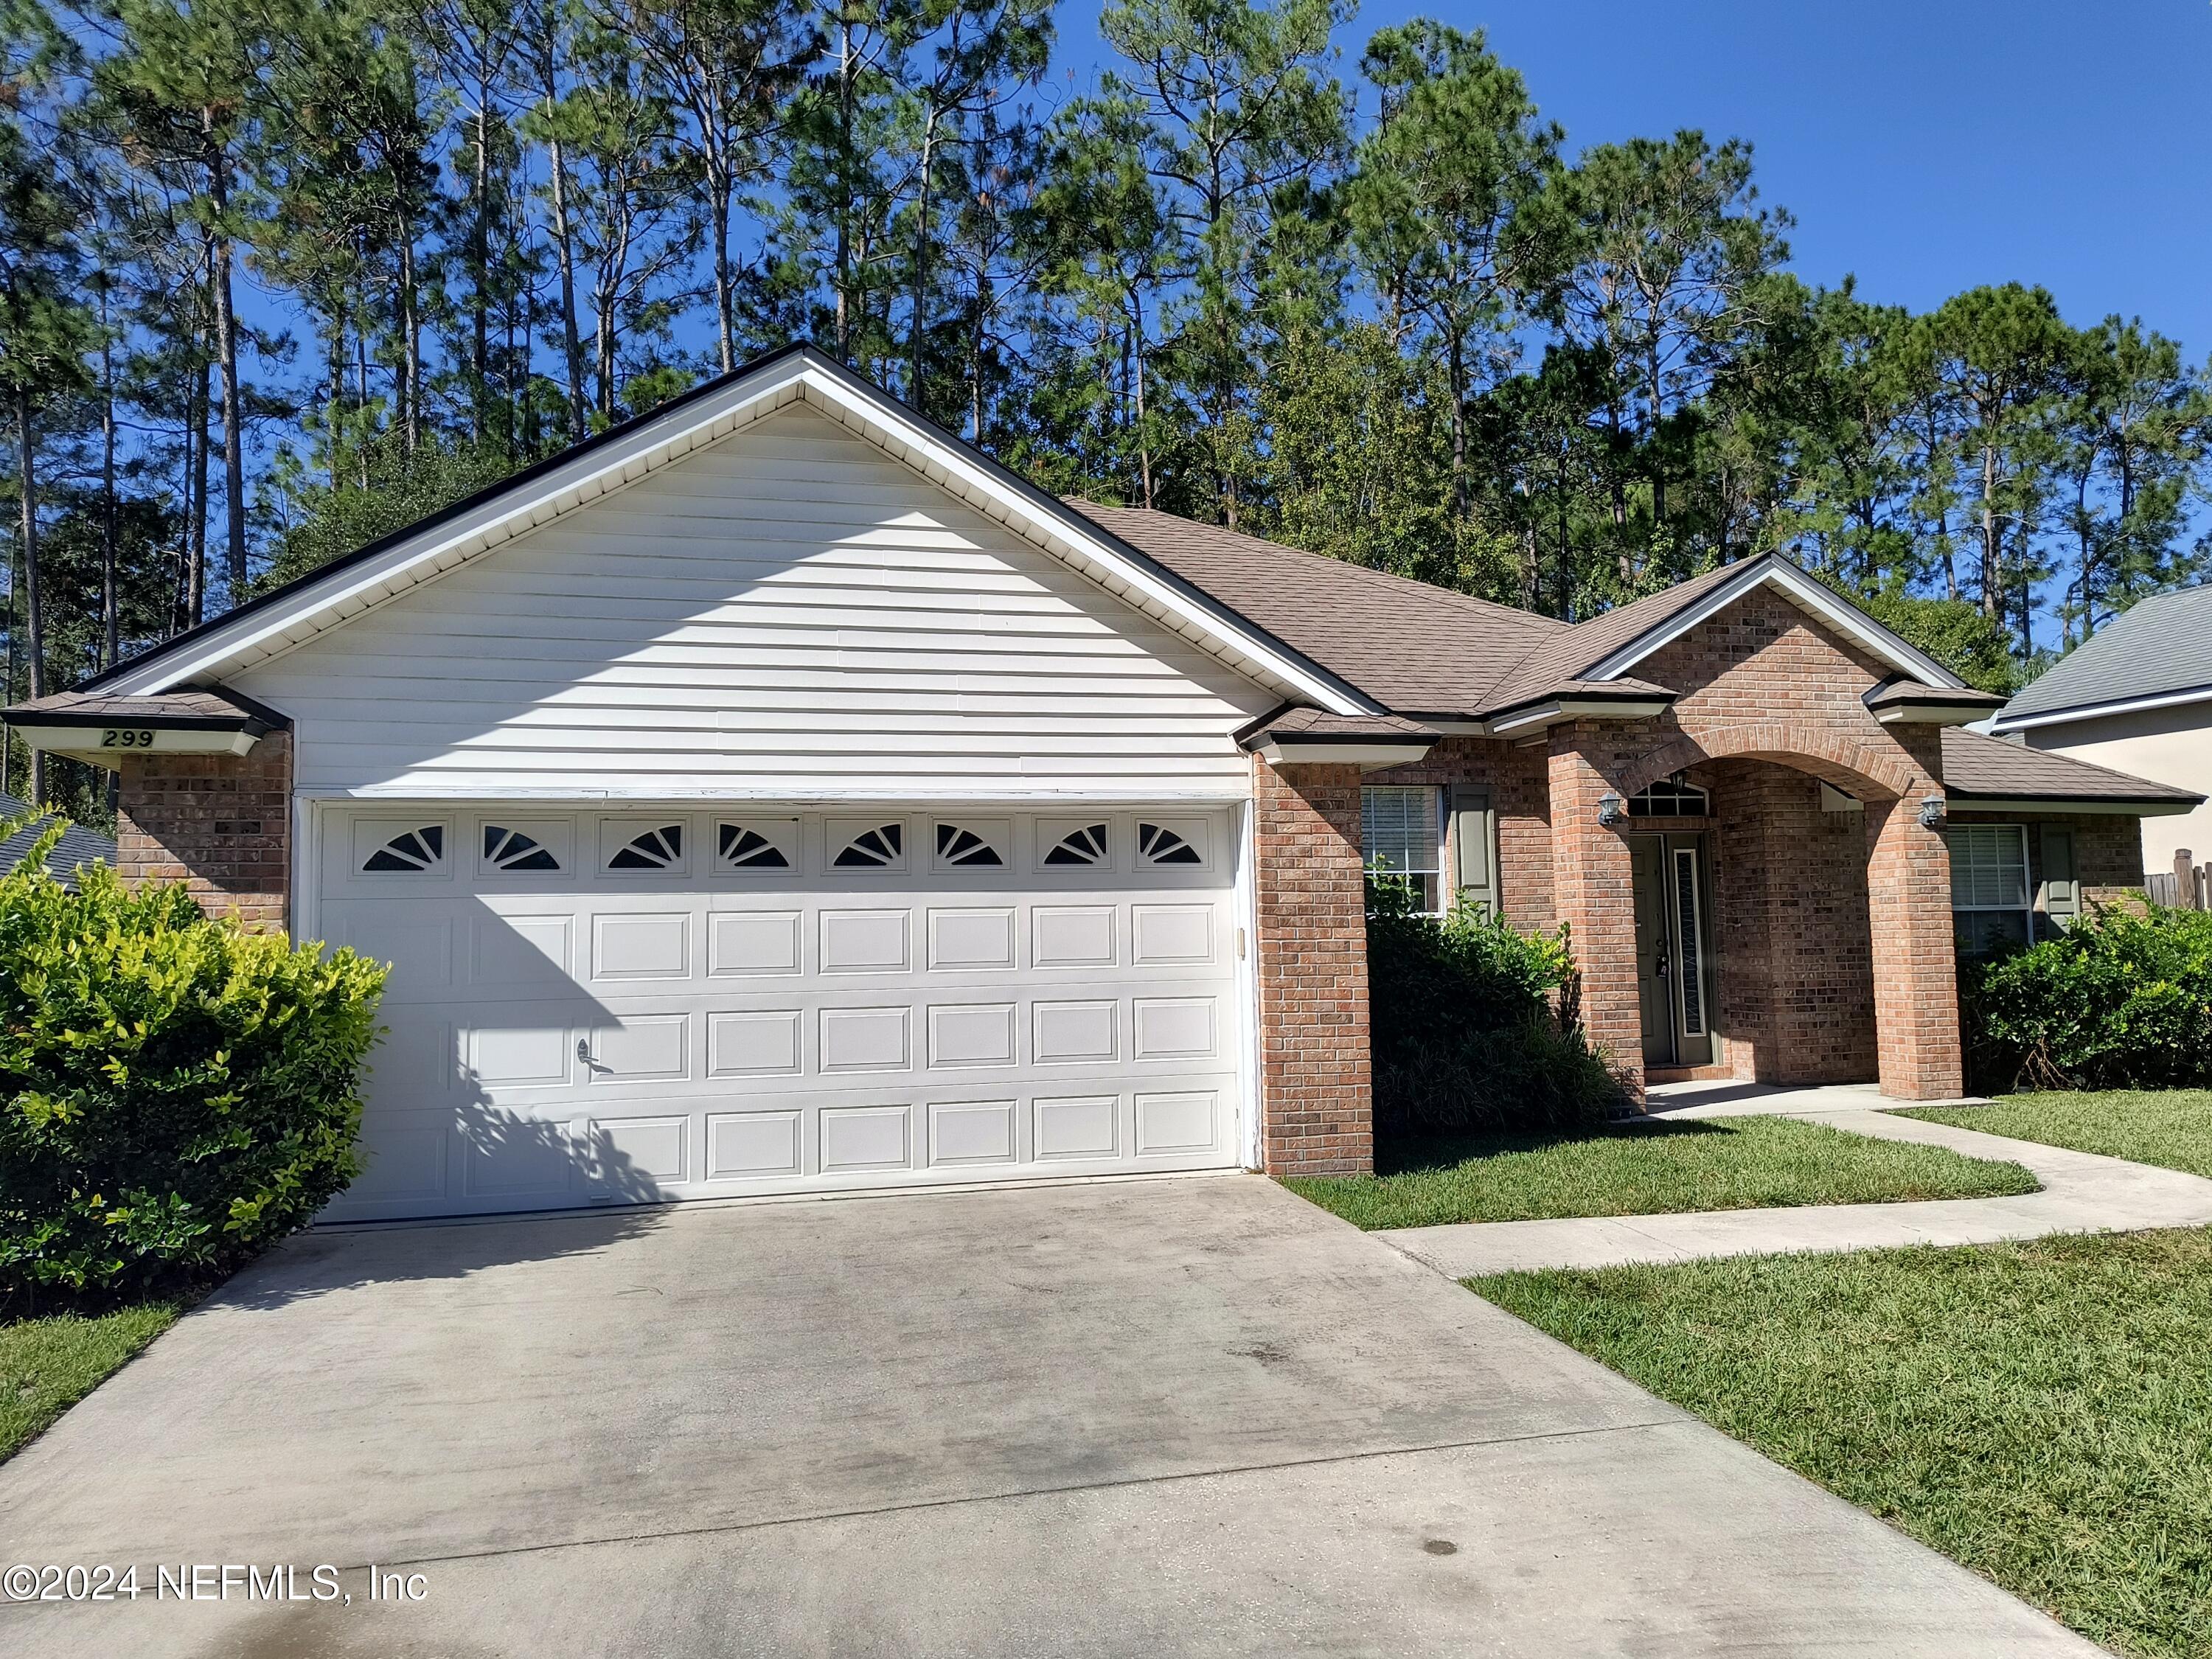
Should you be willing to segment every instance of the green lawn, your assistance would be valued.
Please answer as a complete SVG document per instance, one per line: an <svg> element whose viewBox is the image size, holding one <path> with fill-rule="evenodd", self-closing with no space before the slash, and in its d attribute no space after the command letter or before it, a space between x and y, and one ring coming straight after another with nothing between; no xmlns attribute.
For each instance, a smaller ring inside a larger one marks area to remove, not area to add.
<svg viewBox="0 0 2212 1659"><path fill-rule="evenodd" d="M1953 1124L1988 1133L2164 1166L2212 1178L2212 1091L2022 1093L1980 1107L1911 1109L1898 1115Z"/></svg>
<svg viewBox="0 0 2212 1659"><path fill-rule="evenodd" d="M155 1300L98 1316L66 1314L0 1323L0 1461L12 1455L137 1354L178 1318L182 1303Z"/></svg>
<svg viewBox="0 0 2212 1659"><path fill-rule="evenodd" d="M2212 1229L2058 1237L2018 1244L1726 1260L1670 1267L1511 1274L1468 1282L1474 1290L2052 1613L2091 1638L2136 1656L2212 1656Z"/></svg>
<svg viewBox="0 0 2212 1659"><path fill-rule="evenodd" d="M1306 1199L1365 1229L1484 1222L2018 1194L2039 1190L2036 1178L2021 1165L1966 1158L1945 1149L1884 1140L1776 1116L1749 1117L1625 1127L1572 1135L1470 1139L1393 1154L1384 1146L1376 1176L1289 1178L1284 1184Z"/></svg>

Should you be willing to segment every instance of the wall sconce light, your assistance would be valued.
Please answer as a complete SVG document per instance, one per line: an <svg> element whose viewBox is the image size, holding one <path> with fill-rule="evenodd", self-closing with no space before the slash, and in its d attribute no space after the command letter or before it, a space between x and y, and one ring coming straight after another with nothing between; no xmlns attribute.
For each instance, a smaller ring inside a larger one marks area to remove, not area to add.
<svg viewBox="0 0 2212 1659"><path fill-rule="evenodd" d="M1933 830L1942 827L1947 818L1947 805L1943 796L1931 794L1922 799L1919 804L1918 822L1922 827Z"/></svg>
<svg viewBox="0 0 2212 1659"><path fill-rule="evenodd" d="M1624 816L1622 798L1616 793L1609 791L1601 796L1598 805L1598 822L1601 827L1611 828L1617 824Z"/></svg>

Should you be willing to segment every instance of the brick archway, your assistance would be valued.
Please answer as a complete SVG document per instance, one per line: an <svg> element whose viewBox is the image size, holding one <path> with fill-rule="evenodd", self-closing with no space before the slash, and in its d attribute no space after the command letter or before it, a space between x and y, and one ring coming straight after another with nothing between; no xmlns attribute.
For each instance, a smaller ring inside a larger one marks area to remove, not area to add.
<svg viewBox="0 0 2212 1659"><path fill-rule="evenodd" d="M1614 781L1620 793L1632 796L1647 787L1700 762L1734 758L1764 760L1811 774L1861 799L1889 800L1911 798L1934 786L1905 759L1843 737L1783 722L1721 726L1692 736L1683 732L1627 767Z"/></svg>

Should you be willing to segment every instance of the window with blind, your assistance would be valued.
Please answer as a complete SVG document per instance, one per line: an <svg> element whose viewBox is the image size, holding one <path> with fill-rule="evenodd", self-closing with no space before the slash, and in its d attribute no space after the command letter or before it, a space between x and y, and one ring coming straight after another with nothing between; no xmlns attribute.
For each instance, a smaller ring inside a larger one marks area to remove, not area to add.
<svg viewBox="0 0 2212 1659"><path fill-rule="evenodd" d="M1363 858L1370 876L1404 879L1411 884L1415 908L1431 915L1443 908L1441 792L1433 787L1385 786L1363 788Z"/></svg>
<svg viewBox="0 0 2212 1659"><path fill-rule="evenodd" d="M1949 850L1955 941L1961 954L1976 957L2028 942L2032 936L2032 899L2025 828L2020 825L1954 825L1944 832Z"/></svg>

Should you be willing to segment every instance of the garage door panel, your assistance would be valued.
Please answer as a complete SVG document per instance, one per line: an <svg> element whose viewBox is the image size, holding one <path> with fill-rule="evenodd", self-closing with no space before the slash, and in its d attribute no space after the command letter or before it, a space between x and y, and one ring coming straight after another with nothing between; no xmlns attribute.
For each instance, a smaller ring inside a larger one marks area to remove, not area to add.
<svg viewBox="0 0 2212 1659"><path fill-rule="evenodd" d="M1010 906L983 908L931 908L927 914L927 968L936 973L1008 973L1017 969L1017 908Z"/></svg>
<svg viewBox="0 0 2212 1659"><path fill-rule="evenodd" d="M690 978L691 972L691 916L689 910L604 913L592 917L591 978L594 983Z"/></svg>
<svg viewBox="0 0 2212 1659"><path fill-rule="evenodd" d="M501 915L481 908L472 920L470 983L498 994L528 994L533 988L570 985L574 969L573 946L575 920L571 915Z"/></svg>
<svg viewBox="0 0 2212 1659"><path fill-rule="evenodd" d="M819 969L823 975L905 973L911 969L910 916L906 908L829 908L820 912Z"/></svg>
<svg viewBox="0 0 2212 1659"><path fill-rule="evenodd" d="M1018 1101L1010 1100L934 1102L928 1106L929 1163L933 1168L973 1168L989 1165L1013 1165L1018 1160Z"/></svg>
<svg viewBox="0 0 2212 1659"><path fill-rule="evenodd" d="M823 1174L891 1171L911 1167L913 1108L904 1105L826 1107L819 1113L820 1168Z"/></svg>
<svg viewBox="0 0 2212 1659"><path fill-rule="evenodd" d="M1180 997L1176 998L1136 998L1133 1002L1133 1058L1139 1061L1212 1059L1216 1055L1217 1005L1212 997Z"/></svg>
<svg viewBox="0 0 2212 1659"><path fill-rule="evenodd" d="M909 1069L912 1063L912 1009L905 1005L822 1009L819 1018L819 1069L824 1075Z"/></svg>
<svg viewBox="0 0 2212 1659"><path fill-rule="evenodd" d="M802 970L802 911L780 908L750 912L711 913L708 920L709 943L709 976L750 977L796 975Z"/></svg>
<svg viewBox="0 0 2212 1659"><path fill-rule="evenodd" d="M933 1004L927 1011L927 1066L933 1069L1014 1066L1018 1060L1018 1006L1012 1003Z"/></svg>
<svg viewBox="0 0 2212 1659"><path fill-rule="evenodd" d="M1068 813L1060 835L1105 848L1103 863L1047 863L1052 815L905 812L789 816L678 807L561 815L540 805L530 810L446 809L447 877L386 873L387 899L368 902L342 812L322 912L330 934L399 963L386 1016L393 1033L370 1074L364 1136L374 1168L333 1212L363 1217L526 1210L673 1198L1212 1167L1235 1163L1240 1065L1230 818L1192 812ZM526 831L558 869L521 868L511 842L482 854L485 825ZM830 858L857 842L882 862L833 868ZM722 844L789 862L747 867L723 857ZM436 813L378 809L380 821L428 823ZM773 830L748 842L731 824Z"/></svg>
<svg viewBox="0 0 2212 1659"><path fill-rule="evenodd" d="M798 1076L802 1070L803 1011L794 1008L710 1012L708 1016L708 1076L712 1080Z"/></svg>
<svg viewBox="0 0 2212 1659"><path fill-rule="evenodd" d="M706 1125L707 1151L706 1177L710 1181L760 1182L781 1177L796 1177L802 1173L804 1112L797 1109L709 1115Z"/></svg>
<svg viewBox="0 0 2212 1659"><path fill-rule="evenodd" d="M586 1063L591 1087L631 1086L638 1083L681 1081L692 1076L690 1048L692 1022L689 1012L636 1014L593 1026L588 1037L589 1057Z"/></svg>
<svg viewBox="0 0 2212 1659"><path fill-rule="evenodd" d="M1032 909L1032 963L1040 971L1109 969L1118 965L1119 918L1116 907L1109 903L1069 904L1038 902Z"/></svg>
<svg viewBox="0 0 2212 1659"><path fill-rule="evenodd" d="M1120 1056L1121 1004L1115 1000L1040 1000L1032 1003L1032 1057L1037 1066L1112 1065Z"/></svg>

